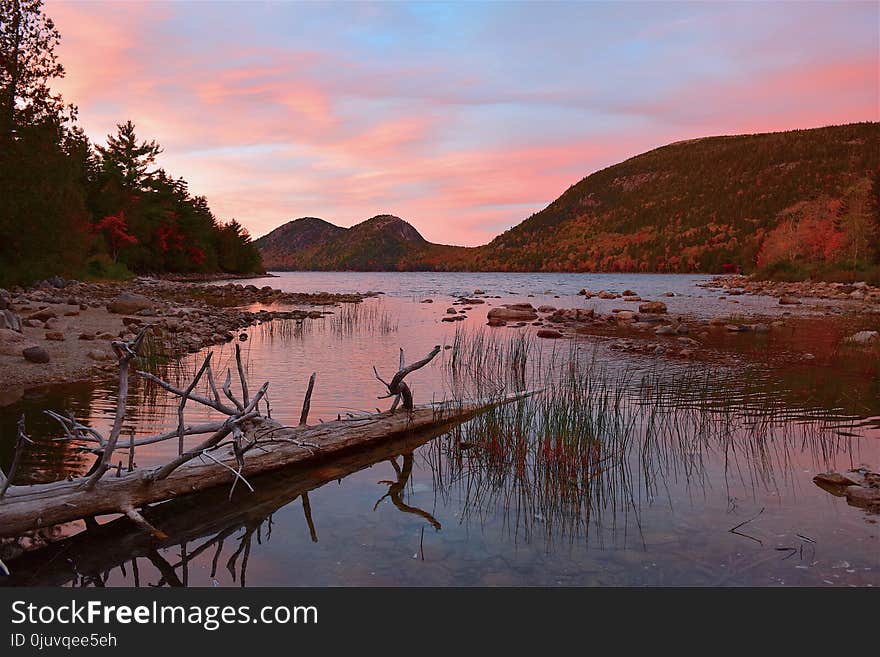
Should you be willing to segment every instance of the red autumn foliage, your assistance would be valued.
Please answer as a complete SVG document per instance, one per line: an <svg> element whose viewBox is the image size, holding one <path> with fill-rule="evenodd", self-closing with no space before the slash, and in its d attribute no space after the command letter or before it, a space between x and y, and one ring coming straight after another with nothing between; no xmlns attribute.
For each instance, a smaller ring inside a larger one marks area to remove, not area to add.
<svg viewBox="0 0 880 657"><path fill-rule="evenodd" d="M192 246L187 249L187 253L192 263L197 266L200 266L204 264L206 257L204 250L199 247Z"/></svg>
<svg viewBox="0 0 880 657"><path fill-rule="evenodd" d="M156 235L160 251L165 254L168 250L178 251L183 250L185 238L172 215L157 228Z"/></svg>
<svg viewBox="0 0 880 657"><path fill-rule="evenodd" d="M108 242L113 254L113 260L116 261L120 250L124 247L138 243L138 238L129 233L125 217L124 211L120 210L118 214L106 216L94 226L96 231L103 232Z"/></svg>

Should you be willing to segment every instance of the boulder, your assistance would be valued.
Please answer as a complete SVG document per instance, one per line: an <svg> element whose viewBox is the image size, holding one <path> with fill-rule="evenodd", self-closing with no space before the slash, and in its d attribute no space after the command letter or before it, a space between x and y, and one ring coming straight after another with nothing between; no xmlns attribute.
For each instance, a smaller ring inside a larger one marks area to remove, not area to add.
<svg viewBox="0 0 880 657"><path fill-rule="evenodd" d="M107 351L99 349L93 349L87 352L87 357L93 360L100 361L107 361L112 358L111 354Z"/></svg>
<svg viewBox="0 0 880 657"><path fill-rule="evenodd" d="M844 342L853 344L866 345L880 341L880 332L876 331L866 330L864 331L860 331L846 338Z"/></svg>
<svg viewBox="0 0 880 657"><path fill-rule="evenodd" d="M538 317L535 311L522 308L508 307L492 308L488 314L488 320L497 319L508 321L535 321Z"/></svg>
<svg viewBox="0 0 880 657"><path fill-rule="evenodd" d="M125 292L121 294L107 305L109 312L119 314L133 314L148 310L153 310L154 303L148 298L139 294Z"/></svg>
<svg viewBox="0 0 880 657"><path fill-rule="evenodd" d="M0 329L6 329L18 332L22 332L22 321L20 317L9 310L0 310Z"/></svg>
<svg viewBox="0 0 880 657"><path fill-rule="evenodd" d="M27 319L40 321L43 322L56 318L57 316L55 312L49 309L44 309L28 315Z"/></svg>
<svg viewBox="0 0 880 657"><path fill-rule="evenodd" d="M30 362L43 364L50 362L50 355L43 347L37 346L31 346L23 349L21 353L24 358Z"/></svg>
<svg viewBox="0 0 880 657"><path fill-rule="evenodd" d="M667 313L667 307L665 303L658 301L649 301L651 302L644 303L639 306L639 311L643 313Z"/></svg>
<svg viewBox="0 0 880 657"><path fill-rule="evenodd" d="M25 337L22 333L14 331L10 329L0 329L0 354L14 356L20 355L23 349L32 346L36 346L34 342Z"/></svg>

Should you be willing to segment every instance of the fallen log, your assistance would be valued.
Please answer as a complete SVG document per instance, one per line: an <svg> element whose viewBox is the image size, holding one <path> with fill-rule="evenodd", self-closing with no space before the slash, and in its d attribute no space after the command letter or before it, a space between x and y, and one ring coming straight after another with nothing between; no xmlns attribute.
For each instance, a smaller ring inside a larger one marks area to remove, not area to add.
<svg viewBox="0 0 880 657"><path fill-rule="evenodd" d="M155 476L163 467L140 470L101 479L91 488L84 488L78 480L10 487L0 503L0 537L18 536L24 532L92 516L120 513L220 485L229 485L236 480L239 463L234 453L216 453L215 460L195 458L177 468L163 479ZM250 419L242 431L252 446L240 474L244 477L296 465L305 466L353 448L367 447L409 432L462 422L493 407L522 399L534 393L527 391L492 399L446 402L417 406L411 411L388 411L359 418L338 420L311 426L287 427L267 418Z"/></svg>
<svg viewBox="0 0 880 657"><path fill-rule="evenodd" d="M386 386L395 400L389 411L351 417L310 427L306 423L315 375L310 378L299 426L286 427L259 412L268 388L268 381L251 397L238 345L235 351L242 400L232 391L232 374L229 368L221 391L231 404L223 403L211 369L210 352L192 382L184 391L145 371L135 373L179 397L177 430L129 442L128 459L132 464L136 446L178 438L178 455L166 464L150 469L135 469L123 474L121 460L114 477L107 477L124 417L130 362L138 357L146 328L131 342L113 342L119 365L119 393L112 431L108 438L72 417L47 411L61 426L65 435L57 439L72 441L97 454L95 466L82 479L27 486L10 486L14 472L0 480L0 537L14 537L23 533L81 519L89 521L100 515L122 514L160 539L166 536L137 509L211 487L231 483L230 498L238 483L254 492L246 477L294 465L303 465L355 447L364 447L403 433L466 420L497 405L513 402L534 393L527 391L490 399L452 401L413 406L411 390L403 381L406 376L428 364L440 351L439 345L425 358L405 367L401 349L400 370ZM183 415L187 401L198 403L226 416L221 422L187 427ZM186 437L207 433L209 437L190 449L184 449ZM196 385L204 374L210 388L211 397L195 393ZM29 440L20 424L16 459ZM405 408L395 410L401 397Z"/></svg>
<svg viewBox="0 0 880 657"><path fill-rule="evenodd" d="M302 497L307 523L313 533L308 501L309 493L353 473L398 456L410 454L420 446L452 429L456 423L452 422L378 441L373 446L349 450L303 467L289 467L257 475L250 480L256 491L238 490L230 500L224 487L216 487L144 509L143 515L150 524L163 532L168 538L159 538L125 516L86 528L76 534L23 553L8 562L10 577L0 577L0 586L59 586L78 581L102 584L112 569L129 567L137 578L137 559L146 558L155 563L158 551L186 545L189 560L208 550L214 553L214 566L229 562L229 557L218 559L225 542L233 546L229 552L245 538L234 537L243 528L247 531L269 521L274 512ZM177 578L165 578L165 584L173 586L186 580L185 572ZM182 560L167 566L173 571L186 569L186 563ZM389 493L403 487L405 481L399 476ZM245 572L240 568L239 579L244 580Z"/></svg>

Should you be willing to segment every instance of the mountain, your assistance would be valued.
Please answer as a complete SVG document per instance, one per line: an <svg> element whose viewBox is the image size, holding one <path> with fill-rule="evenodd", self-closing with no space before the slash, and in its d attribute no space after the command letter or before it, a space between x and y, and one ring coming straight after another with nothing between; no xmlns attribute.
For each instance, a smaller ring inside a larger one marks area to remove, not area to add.
<svg viewBox="0 0 880 657"><path fill-rule="evenodd" d="M263 256L264 266L270 270L346 270L351 271L428 270L436 268L431 262L443 259L443 254L467 250L460 247L453 247L429 243L410 223L391 215L378 215L349 228L339 227L320 219L307 217L288 222L254 242Z"/></svg>
<svg viewBox="0 0 880 657"><path fill-rule="evenodd" d="M254 242L263 257L264 266L270 269L296 269L298 264L307 262L310 255L316 248L346 232L346 229L314 217L304 217L288 222Z"/></svg>
<svg viewBox="0 0 880 657"><path fill-rule="evenodd" d="M293 221L257 241L267 267L336 269L459 270L492 271L631 271L714 272L737 269L798 277L833 271L880 270L880 221L877 198L880 187L880 123L861 123L813 129L750 135L709 137L668 144L587 176L542 210L483 246L471 248L443 246L426 242L409 223L385 214L346 230L321 222L339 232L315 241L303 238L301 229L289 241L275 234L304 220Z"/></svg>

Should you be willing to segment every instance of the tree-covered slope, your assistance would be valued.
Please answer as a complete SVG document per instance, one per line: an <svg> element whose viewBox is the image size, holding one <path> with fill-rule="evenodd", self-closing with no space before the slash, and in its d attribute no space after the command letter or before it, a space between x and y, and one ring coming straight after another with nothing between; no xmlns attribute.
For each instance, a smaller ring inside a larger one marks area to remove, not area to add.
<svg viewBox="0 0 880 657"><path fill-rule="evenodd" d="M543 210L476 250L472 267L483 270L598 271L718 271L727 264L754 270L768 239L781 240L777 229L796 234L800 224L813 226L789 245L792 258L835 258L852 263L869 258L867 245L873 240L876 247L876 211L871 225L870 189L880 164L880 123L865 123L776 133L704 138L671 144L640 155L585 177ZM825 253L799 253L801 237L828 229L836 247Z"/></svg>

